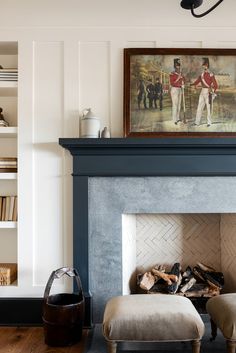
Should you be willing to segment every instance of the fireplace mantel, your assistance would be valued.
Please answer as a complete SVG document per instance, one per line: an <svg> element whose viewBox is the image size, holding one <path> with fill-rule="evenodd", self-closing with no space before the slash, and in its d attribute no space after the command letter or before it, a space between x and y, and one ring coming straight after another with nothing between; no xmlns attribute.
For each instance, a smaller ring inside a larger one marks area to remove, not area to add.
<svg viewBox="0 0 236 353"><path fill-rule="evenodd" d="M89 177L142 177L147 176L151 177L156 176L160 177L165 176L171 177L192 176L202 177L215 176L236 176L236 139L232 138L168 138L164 139L144 138L128 138L92 139L68 138L59 138L59 144L70 151L73 157L73 262L75 267L78 268L81 278L86 300L86 326L92 326L92 315L91 311L92 297L90 292L89 275L89 249L88 244L89 222L88 201Z"/></svg>
<svg viewBox="0 0 236 353"><path fill-rule="evenodd" d="M59 138L59 144L70 151L74 158L73 169L73 175L84 176L190 176L229 176L236 175L236 138L168 138L164 139L148 138L129 138L93 139L69 138Z"/></svg>

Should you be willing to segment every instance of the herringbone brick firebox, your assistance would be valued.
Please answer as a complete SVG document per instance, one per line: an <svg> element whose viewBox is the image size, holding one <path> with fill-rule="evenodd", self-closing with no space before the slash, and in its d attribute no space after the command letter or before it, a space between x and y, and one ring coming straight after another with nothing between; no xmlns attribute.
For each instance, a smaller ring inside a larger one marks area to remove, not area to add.
<svg viewBox="0 0 236 353"><path fill-rule="evenodd" d="M193 214L127 214L122 216L123 230L122 244L123 270L123 293L127 295L130 291L134 294L137 290L137 281L136 274L143 273L158 264L164 265L167 269L172 267L174 263L179 262L184 270L188 266L194 267L198 262L205 263L219 271L224 273L226 285L223 290L231 292L236 291L236 282L233 278L233 270L236 265L235 251L236 245L233 235L236 231L236 214L207 214L195 213Z"/></svg>

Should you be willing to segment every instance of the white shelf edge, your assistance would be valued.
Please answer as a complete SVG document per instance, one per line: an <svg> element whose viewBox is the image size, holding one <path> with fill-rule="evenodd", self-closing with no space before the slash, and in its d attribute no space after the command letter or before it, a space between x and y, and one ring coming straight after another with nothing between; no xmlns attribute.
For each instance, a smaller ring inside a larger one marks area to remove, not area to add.
<svg viewBox="0 0 236 353"><path fill-rule="evenodd" d="M0 180L2 179L9 180L13 180L17 179L17 173L13 173L11 172L9 173L0 173Z"/></svg>
<svg viewBox="0 0 236 353"><path fill-rule="evenodd" d="M17 88L18 86L18 81L0 81L0 88Z"/></svg>
<svg viewBox="0 0 236 353"><path fill-rule="evenodd" d="M7 137L5 138L12 137L16 137L18 132L18 127L14 127L16 126L12 127L0 127L0 137Z"/></svg>
<svg viewBox="0 0 236 353"><path fill-rule="evenodd" d="M0 221L0 229L13 229L17 228L17 222L9 221Z"/></svg>

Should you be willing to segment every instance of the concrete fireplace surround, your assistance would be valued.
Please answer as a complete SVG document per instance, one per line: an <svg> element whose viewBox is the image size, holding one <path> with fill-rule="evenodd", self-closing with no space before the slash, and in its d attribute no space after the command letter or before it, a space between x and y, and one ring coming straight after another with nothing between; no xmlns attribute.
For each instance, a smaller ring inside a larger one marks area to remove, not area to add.
<svg viewBox="0 0 236 353"><path fill-rule="evenodd" d="M73 156L73 162L74 256L74 266L78 268L81 276L86 298L86 325L101 321L105 303L110 297L122 294L122 215L133 214L214 214L236 214L236 145L234 139L205 139L170 139L60 139L59 143L70 151ZM236 220L228 215L234 227Z"/></svg>

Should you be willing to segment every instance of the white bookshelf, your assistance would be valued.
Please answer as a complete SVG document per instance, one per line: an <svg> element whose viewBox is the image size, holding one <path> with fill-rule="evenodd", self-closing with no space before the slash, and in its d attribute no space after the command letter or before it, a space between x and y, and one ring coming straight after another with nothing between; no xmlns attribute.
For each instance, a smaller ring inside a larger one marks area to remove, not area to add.
<svg viewBox="0 0 236 353"><path fill-rule="evenodd" d="M0 105L5 120L9 123L8 127L0 126L0 157L18 157L18 81L6 81L0 80ZM18 263L18 239L17 222L9 221L2 221L0 216L0 263ZM18 67L18 42L0 42L0 63L3 68L14 69ZM13 196L17 195L17 186L18 182L17 177L19 176L14 172L0 173L0 196ZM15 287L18 285L17 280L8 287ZM1 290L7 286L2 286L0 289Z"/></svg>

